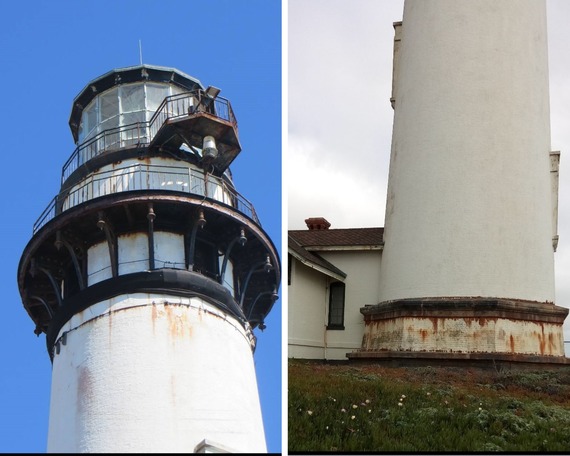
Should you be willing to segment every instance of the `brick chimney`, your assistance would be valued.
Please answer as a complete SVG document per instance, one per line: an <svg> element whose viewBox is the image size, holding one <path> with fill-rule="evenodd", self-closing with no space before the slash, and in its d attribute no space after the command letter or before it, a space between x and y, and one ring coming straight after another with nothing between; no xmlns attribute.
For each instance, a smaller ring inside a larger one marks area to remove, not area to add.
<svg viewBox="0 0 570 456"><path fill-rule="evenodd" d="M313 218L309 218L305 219L305 222L309 230L327 230L331 225L325 218L321 217L315 217Z"/></svg>

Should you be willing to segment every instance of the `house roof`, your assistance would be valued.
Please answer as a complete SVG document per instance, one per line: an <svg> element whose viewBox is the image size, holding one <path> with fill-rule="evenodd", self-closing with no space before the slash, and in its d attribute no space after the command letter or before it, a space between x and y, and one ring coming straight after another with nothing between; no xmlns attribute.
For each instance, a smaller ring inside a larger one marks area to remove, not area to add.
<svg viewBox="0 0 570 456"><path fill-rule="evenodd" d="M383 233L384 229L379 227L372 228L327 229L289 230L289 237L294 239L300 245L305 249L314 250L324 249L329 250L336 248L340 250L344 247L380 248L383 244Z"/></svg>
<svg viewBox="0 0 570 456"><path fill-rule="evenodd" d="M332 229L324 228L319 229L297 230L288 230L288 249L291 254L305 265L332 277L342 281L346 278L347 274L319 255L316 251L369 250L380 250L383 245L383 228L366 228Z"/></svg>

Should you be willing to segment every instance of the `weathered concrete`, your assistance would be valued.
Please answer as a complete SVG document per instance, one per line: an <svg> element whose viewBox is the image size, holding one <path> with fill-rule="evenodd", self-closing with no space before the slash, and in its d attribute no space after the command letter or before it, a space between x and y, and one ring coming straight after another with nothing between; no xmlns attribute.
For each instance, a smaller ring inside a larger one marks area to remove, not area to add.
<svg viewBox="0 0 570 456"><path fill-rule="evenodd" d="M562 324L568 313L568 309L546 303L494 299L468 298L448 298L446 299L415 299L395 301L367 307L361 309L365 320L365 329L361 348L358 353L349 355L351 357L375 357L374 352L393 351L432 353L441 355L456 354L484 354L531 355L551 357L564 357L564 347L562 333Z"/></svg>

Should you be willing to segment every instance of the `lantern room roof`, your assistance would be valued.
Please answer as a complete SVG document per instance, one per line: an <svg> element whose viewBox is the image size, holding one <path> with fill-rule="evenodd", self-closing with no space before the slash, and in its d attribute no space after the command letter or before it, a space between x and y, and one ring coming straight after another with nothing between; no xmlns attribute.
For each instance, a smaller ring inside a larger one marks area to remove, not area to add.
<svg viewBox="0 0 570 456"><path fill-rule="evenodd" d="M197 79L184 73L174 68L144 64L135 66L114 69L90 81L80 92L73 101L72 111L70 116L69 123L75 143L78 139L78 131L83 110L97 95L113 87L118 85L142 81L148 81L170 83L181 87L189 91L200 88L204 89L202 83Z"/></svg>

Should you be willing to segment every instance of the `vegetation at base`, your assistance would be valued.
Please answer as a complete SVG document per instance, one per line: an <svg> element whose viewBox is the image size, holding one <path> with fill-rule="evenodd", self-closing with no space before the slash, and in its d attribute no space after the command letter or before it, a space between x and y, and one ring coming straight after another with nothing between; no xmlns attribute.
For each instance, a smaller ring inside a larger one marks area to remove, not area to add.
<svg viewBox="0 0 570 456"><path fill-rule="evenodd" d="M502 371L471 368L429 367L385 367L381 365L313 362L289 359L288 384L288 452L540 452L559 452L570 453L570 370L542 371Z"/></svg>

